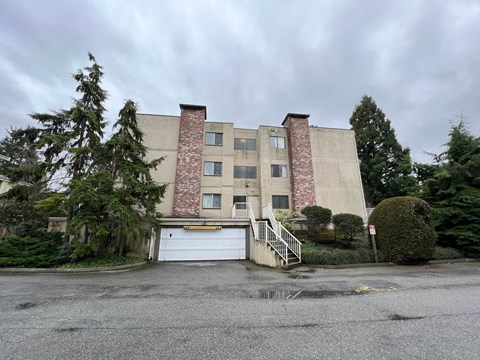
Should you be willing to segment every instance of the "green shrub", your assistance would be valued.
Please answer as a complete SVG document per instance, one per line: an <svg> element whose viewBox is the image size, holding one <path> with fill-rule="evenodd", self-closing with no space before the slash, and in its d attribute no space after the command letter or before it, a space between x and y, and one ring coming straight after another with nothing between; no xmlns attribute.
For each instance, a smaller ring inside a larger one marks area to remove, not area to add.
<svg viewBox="0 0 480 360"><path fill-rule="evenodd" d="M456 259L463 258L464 256L463 252L457 249L449 247L442 247L436 246L435 249L433 257L434 260L441 260Z"/></svg>
<svg viewBox="0 0 480 360"><path fill-rule="evenodd" d="M406 197L397 197L384 200L376 207L370 216L369 223L376 226L376 240L378 249L384 254L387 261L392 261L396 263L404 263L422 261L428 260L432 258L434 251L436 239L434 228L432 208L426 202L417 198L405 196Z"/></svg>
<svg viewBox="0 0 480 360"><path fill-rule="evenodd" d="M336 231L344 238L342 239L352 242L354 238L354 236L363 233L364 229L364 223L362 217L353 214L345 213L340 213L342 214L337 214L332 217L332 222Z"/></svg>
<svg viewBox="0 0 480 360"><path fill-rule="evenodd" d="M331 229L323 229L314 236L309 236L309 241L320 244L323 243L329 243L336 242L336 235L335 230Z"/></svg>
<svg viewBox="0 0 480 360"><path fill-rule="evenodd" d="M330 209L325 208L315 205L305 207L301 212L306 218L306 224L308 231L309 237L317 236L319 232L325 229L329 225L331 221L332 213Z"/></svg>
<svg viewBox="0 0 480 360"><path fill-rule="evenodd" d="M364 263L370 263L374 261L372 251L365 249L348 250L340 249L328 249L313 245L304 245L302 248L302 263L309 265L340 265ZM383 256L379 256L383 261Z"/></svg>
<svg viewBox="0 0 480 360"><path fill-rule="evenodd" d="M69 256L69 259L74 262L86 259L90 257L94 257L96 254L96 242L93 241L87 244L81 242L77 240L73 240L71 243L73 250Z"/></svg>
<svg viewBox="0 0 480 360"><path fill-rule="evenodd" d="M25 237L11 236L0 241L0 267L50 267L58 264L58 251L62 243L63 233L45 233L37 235L37 237Z"/></svg>
<svg viewBox="0 0 480 360"><path fill-rule="evenodd" d="M275 210L275 217L276 221L279 221L288 231L292 233L293 231L292 227L295 221L295 219L299 217L299 214L295 212L291 212L291 213L287 210Z"/></svg>

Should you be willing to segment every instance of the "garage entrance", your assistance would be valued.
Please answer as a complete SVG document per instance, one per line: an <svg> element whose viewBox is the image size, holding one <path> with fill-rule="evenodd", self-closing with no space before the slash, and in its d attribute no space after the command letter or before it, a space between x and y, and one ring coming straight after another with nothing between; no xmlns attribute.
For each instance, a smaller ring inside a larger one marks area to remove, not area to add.
<svg viewBox="0 0 480 360"><path fill-rule="evenodd" d="M186 230L183 228L162 228L160 236L159 261L215 260L231 260L246 259L246 232L245 228L224 228L220 230L212 231L204 231Z"/></svg>

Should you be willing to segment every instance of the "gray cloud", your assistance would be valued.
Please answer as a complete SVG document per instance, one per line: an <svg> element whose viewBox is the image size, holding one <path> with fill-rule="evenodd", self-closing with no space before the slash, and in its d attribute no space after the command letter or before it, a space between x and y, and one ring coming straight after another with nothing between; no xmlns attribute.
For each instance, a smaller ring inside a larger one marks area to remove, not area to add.
<svg viewBox="0 0 480 360"><path fill-rule="evenodd" d="M207 104L209 120L235 122L237 127L255 128L260 124L279 125L287 112L311 113L311 123L321 126L349 128L348 121L355 105L363 94L370 94L392 122L402 145L410 147L415 160L428 161L423 151L439 152L441 144L445 142L450 120L462 111L469 118L474 132L478 133L480 112L480 51L477 45L480 34L480 6L474 1L439 2L435 1L285 1L144 1L140 3L115 1L16 1L0 0L0 45L4 54L0 59L0 136L10 126L25 126L29 121L25 114L70 106L75 84L69 74L88 64L86 54L91 50L105 69L104 87L110 92L107 117L113 121L124 100L130 98L138 102L143 113L179 114L178 103Z"/></svg>

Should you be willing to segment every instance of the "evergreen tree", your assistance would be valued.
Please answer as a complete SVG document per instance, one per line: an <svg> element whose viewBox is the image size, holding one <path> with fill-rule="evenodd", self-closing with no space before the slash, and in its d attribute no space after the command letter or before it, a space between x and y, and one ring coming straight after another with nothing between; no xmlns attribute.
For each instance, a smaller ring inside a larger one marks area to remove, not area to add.
<svg viewBox="0 0 480 360"><path fill-rule="evenodd" d="M50 172L55 173L61 178L67 181L60 181L61 185L66 185L67 204L68 208L67 217L67 227L74 216L76 204L68 195L72 190L70 186L89 173L91 164L101 144L106 121L103 116L105 110L104 103L107 98L107 92L101 88L101 82L103 75L102 67L98 65L93 55L89 52L89 60L94 64L78 71L73 77L77 83L76 91L82 95L75 99L71 108L51 113L35 113L30 116L39 122L41 126L37 131L38 137L36 147L42 149L46 165ZM67 235L65 241L69 240Z"/></svg>
<svg viewBox="0 0 480 360"><path fill-rule="evenodd" d="M435 210L436 220L436 228L439 244L447 246L454 246L464 249L468 254L476 256L480 255L480 138L472 135L463 119L459 124L452 126L446 146L447 150L438 157L438 171L429 179L425 181L422 197L429 202Z"/></svg>
<svg viewBox="0 0 480 360"><path fill-rule="evenodd" d="M37 186L46 180L46 172L44 166L40 161L38 153L32 146L36 136L36 129L29 127L25 129L11 129L8 135L0 141L0 171L0 175L6 176L11 183L23 182Z"/></svg>
<svg viewBox="0 0 480 360"><path fill-rule="evenodd" d="M43 126L38 130L39 136L37 147L41 148L46 161L52 171L61 170L73 179L77 179L87 172L90 164L94 157L96 149L101 143L106 122L103 116L105 110L104 103L107 98L107 92L100 87L103 74L102 67L96 63L94 56L89 52L89 60L93 63L91 67L86 67L82 70L80 69L73 77L78 83L76 91L81 94L81 98L75 99L72 108L51 113L35 113L30 116Z"/></svg>
<svg viewBox="0 0 480 360"><path fill-rule="evenodd" d="M47 197L47 180L45 168L40 161L36 150L31 146L37 132L32 128L26 129L12 129L7 136L0 141L0 175L6 176L11 184L10 191L0 195L0 227L7 230L6 234L10 233L22 236L27 235L34 235L41 231L46 230L49 213L42 211L36 207L37 202Z"/></svg>
<svg viewBox="0 0 480 360"><path fill-rule="evenodd" d="M156 206L164 196L166 185L155 183L150 174L150 169L155 169L164 158L157 159L150 162L146 160L147 150L143 142L143 135L138 127L136 117L137 108L134 102L128 100L120 111L118 120L114 125L115 133L105 144L93 165L94 172L84 179L74 183L72 197L76 203L81 204L75 217L72 222L72 228L77 234L84 228L93 241L97 241L100 252L111 248L121 256L127 241L132 243L146 239L151 233L152 228L158 229L160 222L160 215L156 210Z"/></svg>
<svg viewBox="0 0 480 360"><path fill-rule="evenodd" d="M385 115L372 98L365 95L354 110L350 119L350 123L355 134L363 186L367 206L374 206L384 199L392 197L406 195L415 184L415 180L412 175L412 165L409 148L403 148L397 141L395 132Z"/></svg>

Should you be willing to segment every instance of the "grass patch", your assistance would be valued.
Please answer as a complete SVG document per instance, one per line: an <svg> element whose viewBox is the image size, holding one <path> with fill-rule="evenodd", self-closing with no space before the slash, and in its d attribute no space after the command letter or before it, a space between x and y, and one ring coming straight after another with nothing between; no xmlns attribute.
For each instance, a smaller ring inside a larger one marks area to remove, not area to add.
<svg viewBox="0 0 480 360"><path fill-rule="evenodd" d="M91 257L75 262L67 263L60 266L62 268L89 268L106 267L110 267L131 264L137 264L143 262L144 260L138 257L132 256L119 256L111 254L104 254L93 257Z"/></svg>

